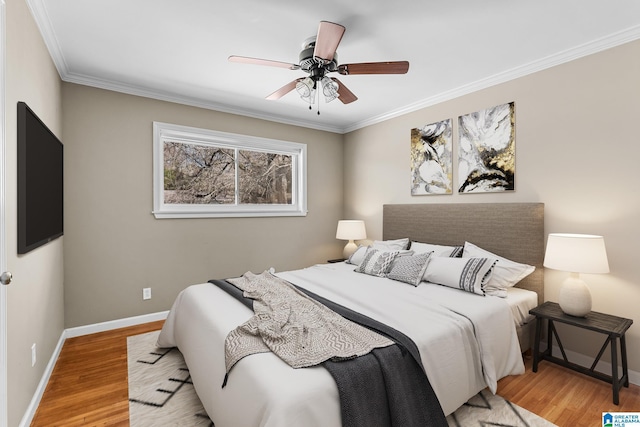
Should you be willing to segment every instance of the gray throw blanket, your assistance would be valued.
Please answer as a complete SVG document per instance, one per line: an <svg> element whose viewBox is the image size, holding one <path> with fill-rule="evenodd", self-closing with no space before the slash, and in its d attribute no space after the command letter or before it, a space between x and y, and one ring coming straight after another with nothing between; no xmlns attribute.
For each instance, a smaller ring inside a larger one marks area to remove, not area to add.
<svg viewBox="0 0 640 427"><path fill-rule="evenodd" d="M225 358L227 374L241 358L253 354L271 351L294 368L308 367L318 365L327 360L349 359L369 353L374 348L392 345L393 341L344 318L301 292L287 282L266 271L259 275L248 272L241 277L227 280L243 291L243 296L253 300L253 307L255 314L252 318L229 333L225 341Z"/></svg>
<svg viewBox="0 0 640 427"><path fill-rule="evenodd" d="M395 341L393 345L375 349L366 355L351 359L340 361L327 360L321 364L333 377L338 388L343 427L448 427L444 413L422 367L419 350L411 339L399 331L302 288L294 287L344 317ZM210 280L209 282L217 286L252 310L254 301L243 296L243 292L226 280Z"/></svg>

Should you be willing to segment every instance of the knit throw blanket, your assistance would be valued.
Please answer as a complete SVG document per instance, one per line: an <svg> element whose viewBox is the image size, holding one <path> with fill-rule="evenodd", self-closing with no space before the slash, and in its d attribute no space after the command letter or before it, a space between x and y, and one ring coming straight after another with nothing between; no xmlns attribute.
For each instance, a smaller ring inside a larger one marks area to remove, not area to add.
<svg viewBox="0 0 640 427"><path fill-rule="evenodd" d="M314 366L328 360L344 360L367 354L373 349L390 345L394 342L366 328L348 320L316 301L310 298L286 281L266 271L259 275L248 272L241 277L226 280L242 290L244 296L253 300L254 316L249 320L229 333L225 341L225 357L227 374L241 358L257 353L272 351L293 368Z"/></svg>

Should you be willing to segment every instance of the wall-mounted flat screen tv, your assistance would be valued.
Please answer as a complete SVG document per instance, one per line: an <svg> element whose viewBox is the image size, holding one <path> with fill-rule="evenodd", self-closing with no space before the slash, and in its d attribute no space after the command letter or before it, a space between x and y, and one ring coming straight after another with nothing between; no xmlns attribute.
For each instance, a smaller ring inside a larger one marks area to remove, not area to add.
<svg viewBox="0 0 640 427"><path fill-rule="evenodd" d="M18 187L18 254L24 254L49 242L63 235L63 144L24 102L19 102L17 107Z"/></svg>

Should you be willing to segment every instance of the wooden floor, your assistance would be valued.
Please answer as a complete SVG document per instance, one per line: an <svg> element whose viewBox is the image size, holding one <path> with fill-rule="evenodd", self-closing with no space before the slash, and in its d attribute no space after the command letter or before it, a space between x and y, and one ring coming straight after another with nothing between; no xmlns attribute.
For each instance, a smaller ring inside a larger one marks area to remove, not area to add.
<svg viewBox="0 0 640 427"><path fill-rule="evenodd" d="M67 339L62 350L31 425L40 427L111 426L129 426L128 378L126 337L160 329L164 321L160 321L132 327Z"/></svg>
<svg viewBox="0 0 640 427"><path fill-rule="evenodd" d="M160 329L163 321L152 323L85 336L68 339L62 350L31 426L35 427L114 426L129 426L128 401L126 337ZM620 391L620 406L613 405L610 384L574 372L545 361L540 363L538 373L531 372L531 358L525 358L526 371L524 375L504 378L499 383L498 394L562 427L601 426L601 413L609 411L640 412L640 387L632 385Z"/></svg>

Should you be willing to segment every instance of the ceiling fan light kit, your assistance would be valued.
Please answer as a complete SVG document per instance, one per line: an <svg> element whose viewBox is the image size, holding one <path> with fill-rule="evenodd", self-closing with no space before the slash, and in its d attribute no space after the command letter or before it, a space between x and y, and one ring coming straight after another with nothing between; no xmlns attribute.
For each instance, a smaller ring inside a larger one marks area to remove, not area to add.
<svg viewBox="0 0 640 427"><path fill-rule="evenodd" d="M312 104L315 99L315 82L309 77L307 77L297 82L295 86L296 90L302 99Z"/></svg>
<svg viewBox="0 0 640 427"><path fill-rule="evenodd" d="M232 62L276 67L305 71L309 76L294 80L267 96L267 100L277 100L295 89L303 100L311 105L315 102L315 94L321 87L326 103L330 102L337 98L344 104L348 104L359 99L341 82L335 78L331 78L325 75L334 71L342 75L373 74L406 74L410 64L406 61L357 63L339 65L336 51L345 31L345 26L327 21L321 21L316 36L308 38L303 42L298 64L232 55L228 59Z"/></svg>
<svg viewBox="0 0 640 427"><path fill-rule="evenodd" d="M326 103L330 102L339 97L338 89L339 85L335 82L326 76L322 78L321 82L323 89L323 93L325 97Z"/></svg>

